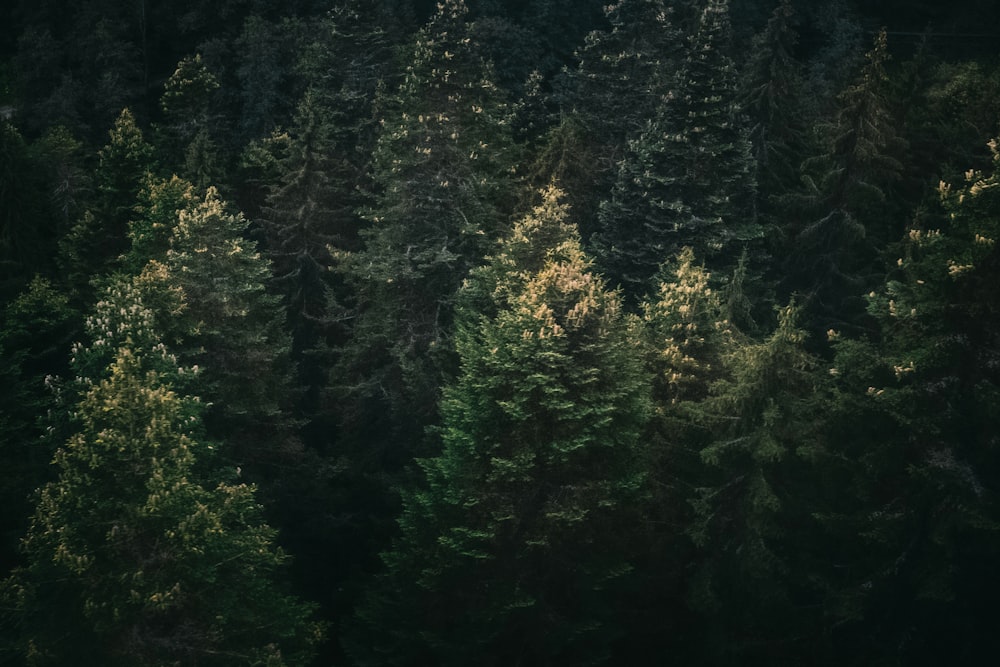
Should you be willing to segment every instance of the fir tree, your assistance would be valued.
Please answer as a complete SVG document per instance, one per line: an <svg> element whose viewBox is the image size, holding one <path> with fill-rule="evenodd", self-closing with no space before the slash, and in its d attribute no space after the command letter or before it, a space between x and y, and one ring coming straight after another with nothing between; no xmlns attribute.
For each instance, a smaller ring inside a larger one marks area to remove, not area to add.
<svg viewBox="0 0 1000 667"><path fill-rule="evenodd" d="M734 269L745 244L758 244L763 232L756 221L754 171L749 142L740 126L735 67L727 52L730 33L727 1L710 0L701 15L698 29L692 40L675 90L668 97L637 139L631 140L610 199L600 205L600 229L593 240L598 261L613 283L621 284L627 297L635 302L650 290L652 281L661 263L677 254L685 246L691 246L721 278Z"/></svg>
<svg viewBox="0 0 1000 667"><path fill-rule="evenodd" d="M610 643L622 629L615 624L615 595L630 568L621 546L635 501L642 496L645 455L640 436L648 411L648 381L637 362L634 323L621 312L619 299L590 270L574 229L564 224L558 190L550 189L541 207L519 224L493 260L484 282L495 276L493 314L470 314L457 339L463 370L446 390L442 406L442 454L420 461L427 483L404 494L399 539L383 557L388 568L360 613L372 635L355 636L352 651L362 664L545 664L556 661L585 665L605 661Z"/></svg>
<svg viewBox="0 0 1000 667"><path fill-rule="evenodd" d="M825 401L817 360L804 349L805 332L795 326L796 308L789 306L781 310L777 328L764 342L739 345L726 360L728 375L711 387L711 394L700 407L709 429L709 440L700 452L703 466L691 483L698 489L692 500L695 518L688 532L701 551L697 573L691 587L692 602L708 617L709 652L713 661L739 660L756 664L814 663L823 650L822 588L814 581L819 529L811 514L818 505L813 478L821 473L811 466L824 439L815 416Z"/></svg>
<svg viewBox="0 0 1000 667"><path fill-rule="evenodd" d="M840 96L840 109L835 125L830 127L827 153L804 162L806 191L796 198L789 197L792 208L807 223L791 231L792 243L786 264L786 288L801 293L810 331L816 333L832 328L847 333L857 332L863 325L863 305L857 297L873 285L879 271L877 253L888 241L896 239L902 229L895 229L891 209L886 206L886 187L899 177L901 164L894 155L900 148L886 102L887 82L885 63L888 57L885 30L878 34L857 80Z"/></svg>
<svg viewBox="0 0 1000 667"><path fill-rule="evenodd" d="M210 435L225 434L232 447L230 454L236 463L248 466L248 472L260 472L260 466L274 464L297 451L286 411L291 390L290 340L282 325L283 320L279 299L266 291L270 276L269 263L256 251L255 243L243 237L248 224L242 215L230 213L214 188L209 188L203 200L196 199L178 213L163 265L149 264L147 275L155 276L161 269L166 272L166 284L181 291L185 308L161 329L184 363L205 369L200 394L214 405L205 416Z"/></svg>
<svg viewBox="0 0 1000 667"><path fill-rule="evenodd" d="M987 173L970 170L960 189L941 183L940 194L946 215L938 226L911 228L892 274L881 288L869 293L869 311L879 325L879 338L872 341L840 340L835 363L843 394L832 420L847 414L865 414L865 430L840 426L842 449L835 452L849 462L855 490L850 499L841 499L822 516L841 543L849 534L861 544L838 557L851 577L838 581L836 617L841 623L840 647L845 663L858 664L874 655L901 662L956 660L967 663L987 659L988 610L998 590L988 566L1000 551L1000 517L992 485L1000 462L997 456L997 419L1000 396L997 361L1000 357L1000 314L996 308L997 253L994 241L998 234L1000 151L993 140L994 169ZM874 642L866 629L875 627L886 642Z"/></svg>
<svg viewBox="0 0 1000 667"><path fill-rule="evenodd" d="M757 176L762 210L770 210L770 199L782 194L798 180L798 168L801 163L805 140L801 104L804 93L803 68L794 56L798 42L795 11L791 0L780 0L773 12L764 31L753 40L752 54L743 71L740 91L741 107L746 116L757 167Z"/></svg>
<svg viewBox="0 0 1000 667"><path fill-rule="evenodd" d="M356 201L352 186L353 170L335 151L328 110L321 106L317 95L309 90L301 101L291 132L283 136L279 161L280 179L273 187L262 212L267 251L274 273L273 285L282 296L287 313L287 323L293 337L293 354L298 362L303 362L303 355L322 346L331 323L331 274L335 262L333 253L356 248L358 223L353 207ZM306 385L315 391L329 379L318 364L314 373L300 366L300 373L307 373Z"/></svg>
<svg viewBox="0 0 1000 667"><path fill-rule="evenodd" d="M586 239L593 230L599 203L610 196L617 173L617 166L625 153L628 140L638 136L673 87L676 71L683 58L683 37L671 21L672 11L663 0L623 0L603 8L611 30L592 32L575 55L579 63L575 70L564 72L561 83L568 90L563 94L564 122L549 135L550 145L538 159L548 178L555 177L566 187L575 216ZM558 147L567 141L567 132L574 138L569 154Z"/></svg>
<svg viewBox="0 0 1000 667"><path fill-rule="evenodd" d="M193 369L181 367L156 338L154 316L133 290L122 284L109 288L106 304L89 323L92 344L76 353L84 366L114 348L112 364L95 376L81 376L81 397L74 416L77 431L55 455L58 478L44 487L23 548L28 563L4 583L5 606L17 613L16 647L30 664L172 664L227 665L244 664L307 665L318 634L309 607L283 592L276 578L286 558L274 545L275 532L263 522L253 487L219 476L216 456L200 431L200 403L173 390L174 380Z"/></svg>
<svg viewBox="0 0 1000 667"><path fill-rule="evenodd" d="M5 509L0 528L0 571L6 572L20 560L16 542L24 535L31 512L31 493L49 480L49 464L55 445L47 432L57 419L54 414L62 411L58 398L50 386L56 376L65 376L68 371L69 347L81 324L81 317L69 307L67 296L57 291L49 281L36 277L25 291L0 311L0 365L3 369L2 387L3 399L0 404L0 468L4 471L0 491L0 503ZM53 429L52 436L62 435Z"/></svg>
<svg viewBox="0 0 1000 667"><path fill-rule="evenodd" d="M95 176L96 194L94 204L88 208L61 242L61 254L68 284L86 301L93 295L87 286L90 281L105 275L117 268L120 256L128 249L128 228L137 196L147 176L154 166L154 149L146 142L134 116L128 109L124 109L110 131L110 141L99 153L99 166Z"/></svg>
<svg viewBox="0 0 1000 667"><path fill-rule="evenodd" d="M466 5L459 0L446 1L414 39L412 62L398 91L389 99L372 169L377 198L365 215L367 225L361 230L363 249L346 260L349 280L356 286L359 304L350 342L344 347L336 381L350 387L348 401L354 405L375 402L379 422L389 413L388 424L402 429L392 437L409 443L420 439L424 427L434 416L443 365L448 365L454 296L467 272L482 261L489 243L499 235L511 204L512 150L502 94L489 79L490 67L480 59L468 34Z"/></svg>

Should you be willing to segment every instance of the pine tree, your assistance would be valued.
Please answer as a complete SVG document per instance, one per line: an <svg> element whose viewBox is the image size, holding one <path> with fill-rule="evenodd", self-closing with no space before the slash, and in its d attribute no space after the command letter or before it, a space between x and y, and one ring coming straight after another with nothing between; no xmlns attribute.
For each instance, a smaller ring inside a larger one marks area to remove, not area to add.
<svg viewBox="0 0 1000 667"><path fill-rule="evenodd" d="M1000 351L1000 318L995 299L1000 173L1000 143L992 141L994 168L989 174L971 170L959 189L941 183L940 193L945 215L938 226L912 227L895 268L882 287L869 293L869 311L879 325L879 337L871 341L840 341L835 362L844 395L831 420L846 413L865 414L865 423L882 426L879 430L842 427L842 460L851 461L856 503L844 500L823 515L840 542L848 535L861 543L838 558L850 564L847 578L838 581L836 617L842 628L841 650L854 665L873 655L901 662L956 660L967 663L987 659L988 610L998 591L988 566L1000 551L1000 517L992 484L1000 465L996 444L1000 378L996 372ZM885 644L867 639L865 628L876 627Z"/></svg>
<svg viewBox="0 0 1000 667"><path fill-rule="evenodd" d="M613 283L621 284L628 300L637 301L646 294L661 263L677 254L684 246L690 246L720 278L729 276L746 244L759 244L762 231L756 220L754 171L749 142L741 128L737 98L735 66L726 52L731 34L726 0L710 0L704 9L675 88L637 139L630 141L610 200L603 202L599 213L600 229L593 240L597 261Z"/></svg>
<svg viewBox="0 0 1000 667"><path fill-rule="evenodd" d="M30 279L32 272L45 265L46 233L54 231L46 220L41 175L31 160L28 147L20 132L6 120L0 120L0 299L7 301L15 296Z"/></svg>
<svg viewBox="0 0 1000 667"><path fill-rule="evenodd" d="M157 144L166 164L170 164L186 178L204 187L219 182L212 177L217 175L215 164L219 159L215 136L217 132L215 97L221 85L215 75L207 66L200 53L180 59L175 70L166 81L160 103L164 118Z"/></svg>
<svg viewBox="0 0 1000 667"><path fill-rule="evenodd" d="M830 128L827 153L804 162L806 191L793 201L791 210L808 221L800 228L791 230L791 243L786 264L786 289L801 293L810 331L816 333L832 328L845 333L856 333L863 325L863 305L857 297L873 286L879 272L877 252L889 241L894 241L903 230L895 227L893 212L886 205L886 187L898 178L902 166L895 156L901 148L895 134L886 99L888 81L884 66L888 56L886 35L884 29L876 37L859 77L841 96L837 124Z"/></svg>
<svg viewBox="0 0 1000 667"><path fill-rule="evenodd" d="M574 229L566 225L557 189L548 190L543 204L524 220L494 258L484 280L497 276L493 314L470 314L457 339L462 372L446 390L442 406L441 455L419 461L427 483L404 494L399 539L383 557L388 568L360 613L370 635L355 636L351 649L361 664L548 664L556 661L586 665L606 660L610 643L622 629L615 624L615 595L630 568L621 548L634 503L642 496L645 455L640 436L648 411L648 381L637 361L634 321L622 314L619 300L590 269Z"/></svg>
<svg viewBox="0 0 1000 667"><path fill-rule="evenodd" d="M67 296L57 291L49 281L36 277L23 293L6 305L0 313L0 365L2 372L0 410L0 470L4 471L0 491L0 503L5 509L0 527L0 571L6 572L20 561L16 542L24 535L32 508L30 498L32 492L49 480L49 464L55 445L47 435L47 429L53 425L52 413L60 410L58 399L50 386L55 376L64 376L68 371L69 347L80 326L80 316L69 307Z"/></svg>
<svg viewBox="0 0 1000 667"><path fill-rule="evenodd" d="M244 238L247 223L242 214L230 213L214 188L209 188L203 199L196 199L186 208L179 210L163 265L151 262L148 275L155 277L158 271L165 270L167 286L180 289L185 307L170 324L163 327L165 336L184 363L205 369L200 394L214 405L205 416L210 435L226 435L234 462L248 467L248 473L259 473L262 465L272 465L297 452L286 410L291 396L290 343L278 298L267 291L271 273L268 262L257 252L255 243Z"/></svg>
<svg viewBox="0 0 1000 667"><path fill-rule="evenodd" d="M546 178L557 177L567 190L575 217L585 238L592 232L600 201L609 198L617 173L617 165L624 155L628 140L638 136L673 87L675 74L683 58L683 37L672 21L673 10L663 0L623 0L603 8L611 30L592 32L575 55L579 63L575 70L565 71L560 84L567 89L562 98L564 121L549 136L549 145L538 160ZM560 148L569 138L573 136L570 151Z"/></svg>
<svg viewBox="0 0 1000 667"><path fill-rule="evenodd" d="M246 664L307 665L319 630L309 618L312 609L282 591L277 578L287 557L274 546L275 531L264 523L252 487L219 475L218 459L200 429L201 403L174 390L174 380L194 370L181 366L156 339L154 315L126 283L110 286L103 305L89 323L92 344L76 353L83 365L110 352L114 361L96 376L80 376L81 397L73 418L78 430L55 455L58 478L44 487L23 548L28 562L3 584L5 604L17 614L17 650L31 664L172 664L227 665Z"/></svg>
<svg viewBox="0 0 1000 667"><path fill-rule="evenodd" d="M754 38L751 56L743 71L740 92L741 108L746 116L756 164L761 206L763 210L770 210L770 199L782 194L798 181L798 168L801 162L805 142L802 103L804 92L803 67L794 56L798 42L795 10L791 0L780 0L773 12L764 31Z"/></svg>
<svg viewBox="0 0 1000 667"><path fill-rule="evenodd" d="M343 349L340 369L333 374L337 382L349 388L349 404L376 404L377 420L399 429L392 439L412 442L421 439L424 426L434 417L443 365L448 364L454 295L470 269L480 263L490 242L499 235L512 202L512 147L501 93L489 79L490 67L479 57L468 33L468 10L461 0L443 2L429 23L417 34L413 46L413 60L398 91L386 102L386 112L372 168L377 198L365 215L367 224L361 231L363 249L346 260L349 280L357 287L358 310L349 344ZM364 408L362 420L374 416Z"/></svg>
<svg viewBox="0 0 1000 667"><path fill-rule="evenodd" d="M128 248L128 228L137 196L147 176L154 166L154 148L146 142L134 116L128 109L124 109L109 132L110 140L99 152L99 165L95 178L97 190L94 204L88 208L61 242L61 254L67 281L85 302L94 296L87 285L93 280L106 275L117 267L119 258Z"/></svg>
<svg viewBox="0 0 1000 667"><path fill-rule="evenodd" d="M280 179L272 188L262 213L267 252L274 272L273 285L282 296L293 341L293 355L300 364L300 376L314 392L327 382L327 374L321 365L310 363L315 369L314 373L302 365L304 354L322 347L331 324L332 270L335 264L334 252L356 249L358 220L353 209L357 199L353 191L353 169L335 151L328 110L322 107L316 94L309 90L301 102L291 131L283 137L279 161Z"/></svg>
<svg viewBox="0 0 1000 667"><path fill-rule="evenodd" d="M698 491L692 500L695 516L688 533L700 549L697 572L691 587L692 602L708 617L708 655L721 662L733 660L755 664L814 663L824 647L822 604L825 592L815 582L819 527L810 515L817 503L814 478L821 473L811 466L824 440L815 416L826 401L817 360L804 349L805 332L795 326L796 308L789 306L781 310L777 328L764 342L739 345L726 360L728 374L714 385L700 409L709 427L709 441L699 452L704 466L690 482Z"/></svg>

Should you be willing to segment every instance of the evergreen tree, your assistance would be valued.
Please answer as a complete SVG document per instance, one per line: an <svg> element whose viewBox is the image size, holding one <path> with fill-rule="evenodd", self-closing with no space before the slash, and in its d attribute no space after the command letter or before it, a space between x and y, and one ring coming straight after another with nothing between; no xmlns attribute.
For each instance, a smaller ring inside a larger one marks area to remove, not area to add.
<svg viewBox="0 0 1000 667"><path fill-rule="evenodd" d="M0 300L6 301L16 296L29 279L32 273L45 265L46 235L56 232L46 218L41 174L31 159L28 147L19 131L6 120L0 120Z"/></svg>
<svg viewBox="0 0 1000 667"><path fill-rule="evenodd" d="M701 408L709 427L709 441L700 451L703 467L691 482L698 490L692 501L696 517L688 532L700 550L698 570L691 588L692 603L707 616L708 657L721 665L734 660L749 664L814 664L824 655L822 602L825 592L815 581L814 560L821 558L818 526L811 516L817 502L812 464L824 439L815 416L825 401L817 361L804 348L805 332L795 326L796 310L791 306L782 309L776 330L764 341L737 346L727 360L728 376L715 384Z"/></svg>
<svg viewBox="0 0 1000 667"><path fill-rule="evenodd" d="M80 316L69 307L67 297L59 292L46 280L35 277L24 292L0 311L0 367L4 368L0 386L3 396L0 406L0 469L3 473L0 483L0 503L5 508L0 526L0 571L6 572L20 560L16 545L27 529L27 520L31 513L30 494L49 480L48 469L55 444L47 436L47 430L57 420L52 414L61 410L57 397L49 386L55 376L63 376L68 372L69 347L80 325Z"/></svg>
<svg viewBox="0 0 1000 667"><path fill-rule="evenodd" d="M995 297L998 264L995 243L998 233L1000 151L993 141L994 169L988 174L970 170L961 189L941 184L940 193L946 214L940 227L914 227L909 233L897 265L883 287L869 295L869 310L881 328L877 341L840 341L835 362L844 394L831 421L846 414L866 414L864 430L843 427L841 458L852 463L856 503L842 498L823 515L840 542L848 535L861 543L838 558L850 566L836 591L841 632L838 643L844 664L862 664L874 656L903 663L947 661L976 662L987 658L991 602L998 592L988 564L1000 553L1000 518L992 485L1000 465L996 444L1000 379L996 372L1000 349L1000 320Z"/></svg>
<svg viewBox="0 0 1000 667"><path fill-rule="evenodd" d="M108 274L117 267L119 258L128 248L128 228L137 196L149 172L153 170L154 148L145 141L133 115L128 109L124 109L109 133L110 141L99 153L99 166L95 175L96 195L93 205L88 208L61 242L61 254L67 281L82 299L89 300L93 295L87 285L93 280Z"/></svg>
<svg viewBox="0 0 1000 667"><path fill-rule="evenodd" d="M804 93L803 66L794 58L798 41L795 10L791 0L780 0L767 23L766 29L754 39L751 57L743 69L740 94L741 108L746 116L756 164L761 206L763 210L770 210L770 198L783 194L798 181L798 168L801 162L805 139L801 104Z"/></svg>
<svg viewBox="0 0 1000 667"><path fill-rule="evenodd" d="M448 365L454 296L469 270L480 263L491 240L498 237L511 204L512 148L502 95L489 79L490 67L480 59L468 34L467 8L461 0L443 2L429 23L415 36L413 58L399 89L386 103L386 113L374 159L375 203L365 214L367 224L361 231L364 248L347 260L348 276L358 291L358 313L335 380L350 387L350 405L374 402L375 414L363 408L361 419L374 418L398 429L392 439L411 443L421 438L423 427L434 417L443 363Z"/></svg>
<svg viewBox="0 0 1000 667"><path fill-rule="evenodd" d="M735 67L727 53L730 30L726 0L709 0L702 13L676 86L637 139L630 141L610 200L602 203L599 215L600 229L593 239L597 260L612 282L621 284L627 297L635 302L648 292L660 264L690 245L712 270L725 276L735 268L743 247L749 243L758 244L763 233L756 219L754 171L749 142L740 126ZM751 257L758 261L760 253L756 251Z"/></svg>
<svg viewBox="0 0 1000 667"><path fill-rule="evenodd" d="M351 649L361 664L548 664L556 661L586 665L605 661L616 633L615 596L630 568L621 547L634 505L643 493L645 454L640 436L648 411L648 381L635 356L635 322L622 315L619 299L590 270L574 229L566 225L557 189L548 190L543 205L517 225L484 276L487 284L495 277L493 314L469 316L457 339L462 372L446 390L442 406L442 454L420 461L427 484L404 494L399 539L383 557L387 567L360 614L371 635L355 636Z"/></svg>
<svg viewBox="0 0 1000 667"><path fill-rule="evenodd" d="M174 392L173 380L193 369L181 367L156 339L153 314L126 284L110 287L107 302L90 321L91 347L78 349L81 361L112 351L113 363L98 376L82 376L82 396L73 418L78 430L55 455L59 478L45 486L23 548L28 562L4 583L5 606L17 613L17 650L32 664L96 664L165 665L308 664L317 635L310 608L283 592L276 578L286 557L273 545L275 532L263 522L252 487L219 476L212 445L205 442L199 428L201 408L197 400Z"/></svg>
<svg viewBox="0 0 1000 667"><path fill-rule="evenodd" d="M170 164L186 178L204 187L217 182L213 177L218 174L215 165L219 160L219 153L214 136L218 132L215 99L220 84L214 73L207 67L200 53L180 59L174 72L166 81L160 103L164 118L158 142L159 153L168 158L163 162Z"/></svg>
<svg viewBox="0 0 1000 667"><path fill-rule="evenodd" d="M805 191L791 209L807 222L799 228L791 230L791 245L786 264L786 288L803 294L809 330L814 333L833 328L846 333L857 332L863 321L863 306L858 296L871 287L879 272L877 252L889 241L894 241L902 231L896 224L891 208L886 206L886 187L898 178L901 166L895 155L899 149L886 99L888 81L884 66L888 56L885 30L877 35L858 79L841 96L837 123L830 128L827 153L805 162Z"/></svg>
<svg viewBox="0 0 1000 667"><path fill-rule="evenodd" d="M290 340L284 329L279 299L266 291L270 276L270 265L256 250L255 243L243 237L248 224L241 214L230 213L214 188L209 188L203 200L197 198L178 212L163 265L153 262L147 268L151 280L161 270L166 272L166 285L181 290L184 308L161 330L184 363L205 369L199 394L212 405L205 417L209 433L215 437L225 435L234 462L247 467L249 475L259 474L263 465L271 466L298 451L286 410L291 396Z"/></svg>
<svg viewBox="0 0 1000 667"><path fill-rule="evenodd" d="M285 135L278 164L280 179L268 196L262 219L268 253L274 273L274 286L282 296L292 337L292 353L299 365L299 373L304 385L314 395L328 380L329 367L324 368L314 357L306 364L304 355L316 352L324 346L331 323L331 275L334 264L333 253L357 247L357 221L352 205L356 202L351 188L352 170L335 152L328 111L321 106L316 95L309 90L300 104L291 132Z"/></svg>
<svg viewBox="0 0 1000 667"><path fill-rule="evenodd" d="M576 55L579 64L576 70L564 72L561 83L567 89L562 98L565 121L549 136L550 146L539 159L547 177L557 177L568 190L575 217L585 238L590 237L600 201L609 198L628 140L638 136L673 87L676 71L683 58L683 38L672 22L672 10L663 0L623 0L603 8L611 30L592 32ZM567 133L575 138L570 154L558 147L567 140Z"/></svg>
<svg viewBox="0 0 1000 667"><path fill-rule="evenodd" d="M697 553L686 533L695 519L690 503L695 497L694 487L706 481L700 451L711 442L711 423L705 404L712 387L733 373L727 362L735 348L746 341L727 318L723 292L714 288L709 272L696 262L692 248L684 248L674 261L663 265L658 289L643 305L642 347L639 354L653 380L653 402L655 411L644 435L650 445L650 497L642 506L644 523L637 537L641 559L638 564L642 585L633 595L629 638L622 643L623 661L648 661L655 656L689 662L701 660L700 643L692 637L705 623L688 606L691 572Z"/></svg>

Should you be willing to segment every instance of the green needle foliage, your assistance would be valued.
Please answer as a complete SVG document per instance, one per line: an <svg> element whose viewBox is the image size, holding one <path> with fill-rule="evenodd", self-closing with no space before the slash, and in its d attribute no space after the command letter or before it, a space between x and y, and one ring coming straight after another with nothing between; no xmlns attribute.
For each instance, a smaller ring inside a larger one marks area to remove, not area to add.
<svg viewBox="0 0 1000 667"><path fill-rule="evenodd" d="M134 116L128 109L124 109L109 132L110 141L99 153L99 165L94 178L97 190L93 205L87 209L61 242L60 247L65 279L88 308L95 293L88 286L92 280L105 276L118 267L119 258L128 248L128 230L137 196L154 165L154 148L146 142Z"/></svg>
<svg viewBox="0 0 1000 667"><path fill-rule="evenodd" d="M59 478L42 488L38 505L23 547L27 563L3 584L5 605L15 613L16 649L30 664L143 665L306 665L319 634L308 607L283 592L274 580L286 558L274 545L275 532L262 521L262 510L254 498L254 488L219 475L213 446L205 441L200 427L201 403L172 389L175 379L193 370L183 368L156 338L153 313L145 307L135 290L123 284L110 288L103 305L89 323L92 345L78 350L79 367L110 352L114 361L97 376L80 376L81 397L72 417L77 430L54 456Z"/></svg>
<svg viewBox="0 0 1000 667"><path fill-rule="evenodd" d="M463 371L446 390L442 406L441 455L419 461L427 482L404 494L399 539L383 557L387 567L362 612L364 630L351 646L361 664L591 664L605 661L609 645L623 629L616 624L615 601L631 567L622 541L644 490L645 451L640 435L649 413L648 380L633 354L638 344L633 320L622 315L618 294L606 291L581 251L577 232L565 224L558 191L550 188L541 207L518 224L493 261L495 315L470 315L457 340ZM528 263L517 261L529 247Z"/></svg>
<svg viewBox="0 0 1000 667"><path fill-rule="evenodd" d="M735 66L728 54L731 29L727 1L712 0L705 6L674 89L638 137L629 142L610 200L603 202L599 211L600 229L593 240L597 260L613 284L621 284L627 299L636 304L650 289L660 265L689 245L720 278L728 278L747 243L759 243L763 233L756 220L754 167L750 143L740 123ZM751 258L757 262L760 252L753 252Z"/></svg>

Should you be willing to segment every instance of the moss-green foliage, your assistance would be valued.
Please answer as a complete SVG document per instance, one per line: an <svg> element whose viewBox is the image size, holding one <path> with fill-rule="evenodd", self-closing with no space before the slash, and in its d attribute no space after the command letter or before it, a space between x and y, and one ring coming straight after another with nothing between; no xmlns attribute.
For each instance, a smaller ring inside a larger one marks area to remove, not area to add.
<svg viewBox="0 0 1000 667"><path fill-rule="evenodd" d="M598 263L614 284L621 284L627 296L636 303L649 291L660 264L676 255L684 246L691 246L723 280L734 269L746 243L759 244L763 233L756 219L754 166L746 133L741 125L735 65L728 53L731 30L727 2L711 1L704 8L674 88L637 138L630 141L609 200L602 203L599 214L600 228L593 241Z"/></svg>
<svg viewBox="0 0 1000 667"><path fill-rule="evenodd" d="M308 618L311 609L282 592L273 579L286 557L273 544L275 532L264 523L252 487L238 482L232 473L200 476L195 459L215 460L214 446L204 439L200 426L201 407L197 400L175 393L170 380L193 369L180 368L152 332L153 316L131 290L112 287L107 297L115 307L90 322L92 344L77 354L92 359L99 348L124 343L112 352L114 359L101 376L80 378L82 395L73 415L76 431L55 454L58 479L44 486L23 548L28 563L4 583L5 608L16 613L16 650L32 665L61 664L167 665L306 664L319 632ZM112 318L120 325L106 332Z"/></svg>
<svg viewBox="0 0 1000 667"><path fill-rule="evenodd" d="M869 295L869 310L880 325L881 339L868 343L845 341L838 345L837 371L856 394L840 414L868 413L865 423L884 427L849 430L843 445L844 456L859 463L851 469L861 506L845 503L825 518L833 528L855 530L865 546L839 593L844 604L838 613L854 623L846 626L856 637L867 624L876 623L885 635L899 638L893 647L865 644L850 655L858 664L870 655L890 655L904 661L931 656L931 660L958 659L972 662L985 658L982 645L972 639L984 630L983 615L997 589L983 565L998 546L998 512L990 485L998 466L996 448L998 319L993 292L997 269L995 243L1000 207L996 167L986 174L971 169L960 187L941 184L940 193L946 216L940 227L912 227L889 280ZM927 628L927 633L910 634L909 627ZM931 633L929 628L947 628L947 634ZM997 142L991 142L996 166Z"/></svg>
<svg viewBox="0 0 1000 667"><path fill-rule="evenodd" d="M372 173L377 193L361 233L363 248L345 260L348 278L354 284L359 305L351 342L344 348L341 365L334 373L333 383L344 388L349 405L361 407L363 420L373 417L365 403L374 401L380 413L387 411L402 428L391 437L401 445L421 440L423 427L433 419L442 373L453 362L450 354L454 296L469 270L480 263L491 243L498 237L512 205L514 157L504 96L490 78L491 67L480 57L469 35L468 11L463 1L442 2L431 21L413 38L411 60L399 88L385 99Z"/></svg>
<svg viewBox="0 0 1000 667"><path fill-rule="evenodd" d="M99 165L95 175L96 191L93 204L87 208L62 240L60 247L64 277L84 307L89 307L94 292L89 283L106 275L118 267L119 258L128 248L128 229L138 194L154 164L154 148L146 142L134 116L128 109L124 109L109 132L109 142L99 151Z"/></svg>
<svg viewBox="0 0 1000 667"><path fill-rule="evenodd" d="M428 655L441 664L507 664L518 659L540 664L553 660L587 664L603 660L611 640L621 631L614 619L615 594L630 568L619 543L644 487L645 454L640 434L649 410L647 380L633 353L638 346L633 321L622 315L618 295L607 291L581 252L576 231L562 223L557 191L549 190L544 204L517 226L492 263L495 314L477 317L472 313L457 342L463 371L446 390L442 406L442 454L421 461L426 483L405 493L399 541L383 556L387 568L362 614L370 633L353 646L361 661L417 664ZM522 265L517 258L525 240L530 239L529 261ZM425 608L421 617L407 616L406 609ZM390 630L379 638L377 628Z"/></svg>

